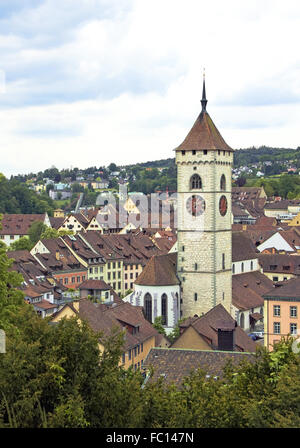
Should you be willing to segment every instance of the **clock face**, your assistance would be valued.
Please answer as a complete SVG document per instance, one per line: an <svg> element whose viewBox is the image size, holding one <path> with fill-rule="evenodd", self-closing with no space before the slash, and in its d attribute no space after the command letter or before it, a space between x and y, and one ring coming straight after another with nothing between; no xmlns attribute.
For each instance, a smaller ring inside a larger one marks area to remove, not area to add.
<svg viewBox="0 0 300 448"><path fill-rule="evenodd" d="M226 215L228 206L226 197L223 195L222 195L219 202L219 209L221 216L225 216Z"/></svg>
<svg viewBox="0 0 300 448"><path fill-rule="evenodd" d="M199 195L192 195L187 199L186 206L188 212L193 216L198 216L202 214L205 210L205 202L203 198Z"/></svg>

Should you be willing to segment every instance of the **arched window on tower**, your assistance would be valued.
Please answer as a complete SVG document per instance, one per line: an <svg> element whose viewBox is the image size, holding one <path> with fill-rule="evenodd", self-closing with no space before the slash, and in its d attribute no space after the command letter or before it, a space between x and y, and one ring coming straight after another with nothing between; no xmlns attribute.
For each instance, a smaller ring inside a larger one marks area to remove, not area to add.
<svg viewBox="0 0 300 448"><path fill-rule="evenodd" d="M147 320L151 323L152 323L152 296L148 293L146 293L144 297L144 306L145 316Z"/></svg>
<svg viewBox="0 0 300 448"><path fill-rule="evenodd" d="M221 191L225 191L226 189L226 179L224 174L222 174L220 182L220 189Z"/></svg>
<svg viewBox="0 0 300 448"><path fill-rule="evenodd" d="M202 182L200 176L197 174L195 174L191 177L190 182L190 189L201 189L202 187Z"/></svg>
<svg viewBox="0 0 300 448"><path fill-rule="evenodd" d="M164 293L161 298L161 311L162 321L162 325L167 325L167 304L168 300L167 299L167 295Z"/></svg>

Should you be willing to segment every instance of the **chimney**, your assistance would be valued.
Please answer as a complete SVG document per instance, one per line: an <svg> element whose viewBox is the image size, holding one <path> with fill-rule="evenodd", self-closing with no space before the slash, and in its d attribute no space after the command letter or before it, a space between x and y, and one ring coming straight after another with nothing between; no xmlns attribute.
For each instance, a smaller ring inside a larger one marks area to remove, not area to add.
<svg viewBox="0 0 300 448"><path fill-rule="evenodd" d="M59 262L60 258L60 254L58 250L56 250L55 256L56 260L58 260Z"/></svg>
<svg viewBox="0 0 300 448"><path fill-rule="evenodd" d="M216 325L218 341L218 345L217 349L221 351L234 351L235 347L235 329L236 325L237 325L235 321L231 321L219 320Z"/></svg>

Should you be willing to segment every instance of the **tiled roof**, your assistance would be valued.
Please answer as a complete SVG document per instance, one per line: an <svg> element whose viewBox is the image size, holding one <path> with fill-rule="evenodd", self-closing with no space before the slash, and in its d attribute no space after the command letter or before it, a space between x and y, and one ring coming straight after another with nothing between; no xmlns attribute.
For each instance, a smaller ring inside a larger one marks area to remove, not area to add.
<svg viewBox="0 0 300 448"><path fill-rule="evenodd" d="M144 342L150 338L156 336L157 332L150 323L146 320L140 307L135 307L128 303L123 302L115 306L103 307L93 303L87 299L81 299L79 302L79 317L86 320L87 322L95 332L103 331L106 336L110 334L113 327L126 330L126 335L124 343L124 350L128 350L136 345ZM131 333L131 328L138 328L139 329L135 333Z"/></svg>
<svg viewBox="0 0 300 448"><path fill-rule="evenodd" d="M45 218L45 214L3 214L1 222L2 229L1 227L0 232L1 235L27 235L30 227L33 223L37 221L44 222Z"/></svg>
<svg viewBox="0 0 300 448"><path fill-rule="evenodd" d="M258 254L256 251L256 247L252 241L249 237L246 232L232 232L232 262L235 262L244 260L248 260L258 258Z"/></svg>
<svg viewBox="0 0 300 448"><path fill-rule="evenodd" d="M175 285L179 284L179 280L176 275L177 253L169 253L171 254L153 256L135 282L135 284L139 285L156 286L160 286Z"/></svg>
<svg viewBox="0 0 300 448"><path fill-rule="evenodd" d="M45 239L41 240L42 244L47 248L50 253L36 253L35 256L40 262L44 266L51 272L59 270L60 271L75 269L85 269L83 265L79 262L71 252L64 242L61 238L54 238L50 239ZM56 252L59 256L57 260L56 256Z"/></svg>
<svg viewBox="0 0 300 448"><path fill-rule="evenodd" d="M279 201L268 203L266 203L264 208L270 210L283 210L283 211L288 209L289 201L290 200L281 200L283 201Z"/></svg>
<svg viewBox="0 0 300 448"><path fill-rule="evenodd" d="M103 281L101 280L95 280L89 279L91 280L87 280L80 284L79 289L87 289L92 290L90 289L101 290L109 290L111 289L109 285Z"/></svg>
<svg viewBox="0 0 300 448"><path fill-rule="evenodd" d="M241 363L246 361L251 362L255 362L255 355L250 353L215 351L194 350L165 348L152 348L144 362L144 367L147 368L153 367L154 371L153 376L150 381L155 381L162 377L167 384L173 383L178 386L182 385L184 378L197 369L201 369L205 371L208 376L223 378L223 369L230 360L234 366L238 367Z"/></svg>
<svg viewBox="0 0 300 448"><path fill-rule="evenodd" d="M61 227L65 219L66 218L60 217L49 217L52 228L56 229L57 230Z"/></svg>
<svg viewBox="0 0 300 448"><path fill-rule="evenodd" d="M235 321L222 305L221 303L210 310L205 314L192 322L191 325L199 334L203 336L208 344L215 350L218 348L218 335L217 331L220 326L220 321L224 321L230 323L235 323ZM256 349L256 345L238 325L235 329L235 346L237 351L254 352Z"/></svg>
<svg viewBox="0 0 300 448"><path fill-rule="evenodd" d="M259 271L254 271L252 272L234 275L232 277L232 302L235 307L242 311L257 307L262 307L264 303L263 297L262 296L273 288L273 282L267 277Z"/></svg>
<svg viewBox="0 0 300 448"><path fill-rule="evenodd" d="M274 298L293 299L296 299L300 301L300 278L294 278L287 281L285 281L283 285L274 288L270 291L265 293L262 297L270 299Z"/></svg>
<svg viewBox="0 0 300 448"><path fill-rule="evenodd" d="M300 255L278 254L259 254L259 262L264 272L270 272L287 274L291 274L300 275Z"/></svg>
<svg viewBox="0 0 300 448"><path fill-rule="evenodd" d="M202 111L197 118L193 126L189 132L185 139L176 149L176 151L183 150L225 150L234 151L227 144L216 127L208 113Z"/></svg>

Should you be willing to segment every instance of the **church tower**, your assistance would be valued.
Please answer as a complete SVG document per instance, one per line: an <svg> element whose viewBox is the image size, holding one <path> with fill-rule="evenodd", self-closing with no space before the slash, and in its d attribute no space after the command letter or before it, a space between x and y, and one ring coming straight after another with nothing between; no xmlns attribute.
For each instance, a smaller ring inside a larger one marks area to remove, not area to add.
<svg viewBox="0 0 300 448"><path fill-rule="evenodd" d="M205 85L205 79L203 79L202 110L184 141L176 149L177 178L178 184L177 206L178 250L177 273L181 283L181 317L201 315L220 303L231 313L232 289L232 258L231 175L233 160L233 149L228 146L220 134L206 110L207 103Z"/></svg>

